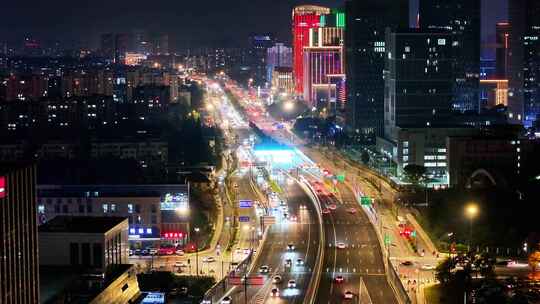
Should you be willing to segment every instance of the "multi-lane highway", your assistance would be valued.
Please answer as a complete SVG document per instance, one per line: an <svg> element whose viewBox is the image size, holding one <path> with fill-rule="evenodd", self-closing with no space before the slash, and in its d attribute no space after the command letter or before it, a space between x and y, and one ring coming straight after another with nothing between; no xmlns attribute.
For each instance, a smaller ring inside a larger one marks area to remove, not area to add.
<svg viewBox="0 0 540 304"><path fill-rule="evenodd" d="M263 286L247 286L247 297L242 285L230 292L234 303L243 303L247 299L247 303L303 303L312 275L313 268L316 261L320 237L316 211L310 199L297 183L286 183L285 207L281 206L271 213L276 217L277 222L268 229L266 239L254 264L250 276L262 275L265 280ZM269 273L260 272L261 266L269 266ZM288 286L289 280L294 280L297 286ZM280 282L274 282L275 275L281 277ZM293 245L294 249L287 248L289 244ZM285 265L290 258L291 265ZM274 293L272 289L277 289L279 293ZM286 212L288 220L284 217ZM290 219L296 216L296 220Z"/></svg>

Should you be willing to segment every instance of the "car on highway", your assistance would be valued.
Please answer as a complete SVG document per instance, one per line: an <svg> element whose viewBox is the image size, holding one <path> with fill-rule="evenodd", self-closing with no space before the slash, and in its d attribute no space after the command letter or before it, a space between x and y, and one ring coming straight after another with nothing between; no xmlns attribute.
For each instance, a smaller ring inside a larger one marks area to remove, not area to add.
<svg viewBox="0 0 540 304"><path fill-rule="evenodd" d="M147 247L148 253L148 254L153 255L154 255L158 254L158 250L156 248L150 247L148 249Z"/></svg>
<svg viewBox="0 0 540 304"><path fill-rule="evenodd" d="M175 251L176 255L183 256L185 253L183 250L179 249Z"/></svg>
<svg viewBox="0 0 540 304"><path fill-rule="evenodd" d="M279 275L277 275L273 277L272 281L274 284L278 284L282 282L282 277Z"/></svg>
<svg viewBox="0 0 540 304"><path fill-rule="evenodd" d="M248 248L244 248L243 251L244 254L247 255L250 253L250 249Z"/></svg>
<svg viewBox="0 0 540 304"><path fill-rule="evenodd" d="M293 215L292 214L289 218L290 221L295 222L298 220L297 216Z"/></svg>
<svg viewBox="0 0 540 304"><path fill-rule="evenodd" d="M290 288L296 288L296 281L294 279L290 279L287 284L287 287Z"/></svg>
<svg viewBox="0 0 540 304"><path fill-rule="evenodd" d="M304 265L304 263L303 259L299 258L296 260L296 265L300 265L298 266L303 265Z"/></svg>
<svg viewBox="0 0 540 304"><path fill-rule="evenodd" d="M131 249L129 249L129 256L130 256L134 255L135 251Z"/></svg>
<svg viewBox="0 0 540 304"><path fill-rule="evenodd" d="M176 261L174 265L175 267L184 268L182 267L187 267L187 266L184 262L180 261Z"/></svg>
<svg viewBox="0 0 540 304"><path fill-rule="evenodd" d="M341 249L345 249L347 247L345 243L342 242L338 242L336 245L337 248Z"/></svg>
<svg viewBox="0 0 540 304"><path fill-rule="evenodd" d="M331 213L329 209L325 208L322 210L323 215L324 214L330 214Z"/></svg>
<svg viewBox="0 0 540 304"><path fill-rule="evenodd" d="M308 208L304 205L300 205L300 209L306 209Z"/></svg>
<svg viewBox="0 0 540 304"><path fill-rule="evenodd" d="M345 290L344 297L346 299L353 299L354 295L351 291L347 290L346 292Z"/></svg>
<svg viewBox="0 0 540 304"><path fill-rule="evenodd" d="M357 212L356 208L349 208L348 211L350 214L355 214Z"/></svg>
<svg viewBox="0 0 540 304"><path fill-rule="evenodd" d="M160 249L159 247L158 254L161 255L171 255L175 254L176 251L174 247L161 247Z"/></svg>
<svg viewBox="0 0 540 304"><path fill-rule="evenodd" d="M215 258L211 256L210 256L203 258L203 262L209 263L214 262L215 262Z"/></svg>
<svg viewBox="0 0 540 304"><path fill-rule="evenodd" d="M330 204L328 205L328 209L329 209L333 211L335 211L337 209L337 205L335 204Z"/></svg>
<svg viewBox="0 0 540 304"><path fill-rule="evenodd" d="M295 249L295 247L293 243L289 243L287 246L287 250L291 251Z"/></svg>
<svg viewBox="0 0 540 304"><path fill-rule="evenodd" d="M335 282L338 283L343 283L344 281L344 277L341 275L339 275L335 277Z"/></svg>
<svg viewBox="0 0 540 304"><path fill-rule="evenodd" d="M285 267L291 267L292 265L292 260L290 259L286 259L285 263Z"/></svg>
<svg viewBox="0 0 540 304"><path fill-rule="evenodd" d="M280 293L279 294L279 289L277 288L272 288L271 293L272 297L279 297Z"/></svg>
<svg viewBox="0 0 540 304"><path fill-rule="evenodd" d="M425 264L421 266L421 269L424 270L434 270L436 267L434 265L430 264Z"/></svg>
<svg viewBox="0 0 540 304"><path fill-rule="evenodd" d="M402 264L400 265L405 266L412 266L414 263L411 261L404 261L400 263Z"/></svg>
<svg viewBox="0 0 540 304"><path fill-rule="evenodd" d="M230 296L226 296L226 297L222 299L221 304L231 304L232 302L232 298Z"/></svg>
<svg viewBox="0 0 540 304"><path fill-rule="evenodd" d="M260 267L259 270L260 273L269 273L270 269L269 266L265 265L264 265Z"/></svg>

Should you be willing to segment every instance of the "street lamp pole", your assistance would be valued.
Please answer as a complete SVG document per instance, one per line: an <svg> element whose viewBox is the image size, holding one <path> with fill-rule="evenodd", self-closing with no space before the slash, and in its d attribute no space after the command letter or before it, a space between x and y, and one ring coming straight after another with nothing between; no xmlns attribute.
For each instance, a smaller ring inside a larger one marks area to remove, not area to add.
<svg viewBox="0 0 540 304"><path fill-rule="evenodd" d="M195 244L196 262L196 275L199 276L199 272L198 267L199 267L198 260L198 232L201 230L197 227L194 228L195 234Z"/></svg>
<svg viewBox="0 0 540 304"><path fill-rule="evenodd" d="M469 239L468 250L470 253L472 245L473 227L473 220L477 215L479 210L477 205L473 203L467 205L465 209L466 214L469 219Z"/></svg>

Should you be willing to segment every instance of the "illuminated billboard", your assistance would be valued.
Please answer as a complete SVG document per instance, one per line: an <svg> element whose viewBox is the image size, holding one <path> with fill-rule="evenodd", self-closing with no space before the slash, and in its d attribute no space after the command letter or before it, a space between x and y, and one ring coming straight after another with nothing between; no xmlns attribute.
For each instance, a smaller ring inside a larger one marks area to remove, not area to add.
<svg viewBox="0 0 540 304"><path fill-rule="evenodd" d="M187 194L188 193L166 193L162 198L160 204L160 209L163 210L172 210L177 211L188 210L189 206L189 198Z"/></svg>
<svg viewBox="0 0 540 304"><path fill-rule="evenodd" d="M4 176L0 176L0 199L5 198L6 196L6 178Z"/></svg>

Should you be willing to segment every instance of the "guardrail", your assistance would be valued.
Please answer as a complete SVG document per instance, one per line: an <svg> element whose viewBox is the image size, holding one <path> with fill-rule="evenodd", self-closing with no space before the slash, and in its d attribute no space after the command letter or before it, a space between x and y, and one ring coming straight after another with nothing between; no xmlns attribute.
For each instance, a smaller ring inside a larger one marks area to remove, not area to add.
<svg viewBox="0 0 540 304"><path fill-rule="evenodd" d="M400 304L410 304L411 300L408 295L404 288L403 283L400 279L394 268L389 255L387 251L385 250L385 246L381 232L381 219L378 217L376 212L370 206L369 208L364 205L360 204L361 206L375 230L378 239L385 263L385 272L387 280L389 284L392 288L397 299Z"/></svg>
<svg viewBox="0 0 540 304"><path fill-rule="evenodd" d="M206 303L210 304L215 303L219 303L236 285L231 286L227 286L227 281L231 273L241 277L248 275L252 271L254 266L256 262L259 257L268 234L268 229L266 229L263 234L263 236L256 251L254 256L253 252L250 252L248 256L223 278L207 291L204 296L202 303Z"/></svg>
<svg viewBox="0 0 540 304"><path fill-rule="evenodd" d="M318 250L317 255L317 261L315 265L311 279L306 293L306 297L304 303L314 304L316 299L319 283L320 285L321 273L322 266L324 259L324 254L325 236L324 232L323 225L322 213L321 204L315 192L309 184L305 178L301 177L302 181L301 182L295 179L300 186L308 195L312 201L314 203L320 225L319 226L319 232L320 238Z"/></svg>

